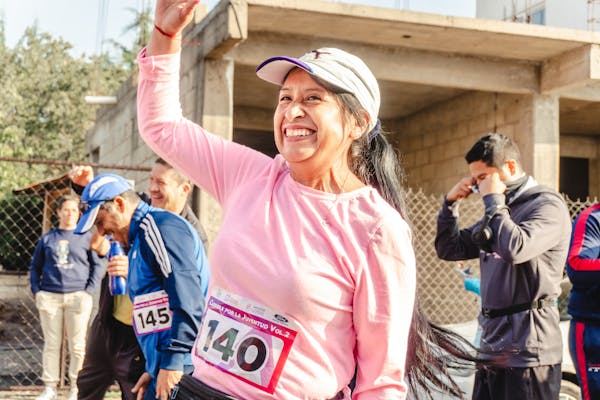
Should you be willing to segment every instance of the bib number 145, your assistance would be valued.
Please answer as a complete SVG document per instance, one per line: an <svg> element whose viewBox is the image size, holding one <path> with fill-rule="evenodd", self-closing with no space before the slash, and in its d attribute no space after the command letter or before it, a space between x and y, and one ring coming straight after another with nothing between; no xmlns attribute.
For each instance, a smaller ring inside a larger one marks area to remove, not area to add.
<svg viewBox="0 0 600 400"><path fill-rule="evenodd" d="M165 291L161 291L139 296L134 299L133 316L133 323L136 334L141 335L158 332L170 329L172 322L172 312L169 307L168 296Z"/></svg>
<svg viewBox="0 0 600 400"><path fill-rule="evenodd" d="M144 331L148 329L154 330L156 328L160 326L170 325L170 321L171 317L167 305L159 308L154 309L150 308L148 309L142 310L135 315L137 319L136 323Z"/></svg>

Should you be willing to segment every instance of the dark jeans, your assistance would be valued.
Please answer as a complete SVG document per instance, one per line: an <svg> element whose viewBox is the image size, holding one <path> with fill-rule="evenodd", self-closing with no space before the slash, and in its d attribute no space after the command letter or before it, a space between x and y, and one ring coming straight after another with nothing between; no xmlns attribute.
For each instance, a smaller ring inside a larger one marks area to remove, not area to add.
<svg viewBox="0 0 600 400"><path fill-rule="evenodd" d="M176 385L171 394L170 400L237 400L236 398L214 389L189 375L184 375L178 385ZM337 400L343 398L343 392L340 391L337 395L329 400Z"/></svg>
<svg viewBox="0 0 600 400"><path fill-rule="evenodd" d="M556 365L524 368L499 368L495 367L479 368L476 373L472 400L534 400L538 399L549 400L557 400L559 397L561 378L561 364Z"/></svg>
<svg viewBox="0 0 600 400"><path fill-rule="evenodd" d="M78 400L102 400L107 390L116 380L120 387L123 400L135 400L136 396L130 391L145 370L145 359L138 343L132 326L126 325L112 318L108 324L103 324L98 316L89 331L86 348L86 354L83 366L77 378Z"/></svg>
<svg viewBox="0 0 600 400"><path fill-rule="evenodd" d="M189 375L184 375L178 385L176 385L171 394L171 400L236 400L235 398L208 386Z"/></svg>

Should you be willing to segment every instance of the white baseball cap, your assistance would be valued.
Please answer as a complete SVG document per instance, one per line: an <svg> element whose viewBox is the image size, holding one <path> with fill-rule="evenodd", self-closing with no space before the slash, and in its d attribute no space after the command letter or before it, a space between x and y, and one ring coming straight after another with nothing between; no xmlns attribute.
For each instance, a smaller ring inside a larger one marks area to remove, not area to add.
<svg viewBox="0 0 600 400"><path fill-rule="evenodd" d="M289 73L294 68L300 68L308 73L325 81L337 88L354 95L362 106L369 114L370 119L367 131L371 131L377 123L380 104L380 93L378 83L372 72L361 59L340 49L334 48L321 48L307 53L299 58L295 58L284 56L272 57L262 62L256 69L258 77L271 83L281 86Z"/></svg>

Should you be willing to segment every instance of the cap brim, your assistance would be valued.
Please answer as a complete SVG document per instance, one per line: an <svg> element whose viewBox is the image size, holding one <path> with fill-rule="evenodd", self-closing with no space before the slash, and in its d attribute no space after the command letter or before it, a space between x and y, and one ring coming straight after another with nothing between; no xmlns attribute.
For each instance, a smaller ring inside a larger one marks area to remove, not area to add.
<svg viewBox="0 0 600 400"><path fill-rule="evenodd" d="M89 208L81 217L75 229L74 233L79 234L83 234L90 230L93 227L99 210L100 204L99 204L94 207Z"/></svg>
<svg viewBox="0 0 600 400"><path fill-rule="evenodd" d="M282 56L270 58L262 62L256 69L256 73L258 77L268 82L278 85L282 85L290 70L296 67L300 68L311 74L314 72L311 67L300 59Z"/></svg>

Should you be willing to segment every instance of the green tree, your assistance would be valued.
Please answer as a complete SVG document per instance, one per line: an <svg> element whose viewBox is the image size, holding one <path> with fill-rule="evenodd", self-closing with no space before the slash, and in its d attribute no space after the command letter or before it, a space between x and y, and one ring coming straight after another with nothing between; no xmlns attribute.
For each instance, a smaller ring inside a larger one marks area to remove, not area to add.
<svg viewBox="0 0 600 400"><path fill-rule="evenodd" d="M130 74L126 67L114 64L107 55L75 58L70 55L71 44L41 32L35 26L29 27L14 48L7 48L4 38L4 24L0 17L0 85L2 92L0 99L0 157L70 160L83 160L85 156L85 135L94 123L96 107L85 103L85 95L102 95L114 93L118 87ZM12 196L11 190L54 177L65 171L49 165L0 161L0 267L15 270L26 270L35 244L41 232L43 199L37 196Z"/></svg>
<svg viewBox="0 0 600 400"><path fill-rule="evenodd" d="M131 46L127 46L115 40L108 41L120 51L123 64L128 67L129 71L135 69L136 58L139 51L148 44L153 27L153 1L145 0L141 10L129 7L125 9L133 14L133 21L123 29L123 35L132 32L135 34L135 39Z"/></svg>
<svg viewBox="0 0 600 400"><path fill-rule="evenodd" d="M23 36L13 49L7 48L4 41L0 41L0 85L3 89L3 94L0 98L0 156L9 157L83 160L85 153L85 136L88 129L94 124L96 108L85 103L84 96L91 94L104 94L113 93L129 74L126 68L112 63L107 55L96 56L89 58L74 58L68 53L72 46L65 41L41 32L34 26L27 29ZM3 163L0 173L0 198L12 189L34 181L48 178L49 169L42 165ZM5 36L0 23L0 39Z"/></svg>

